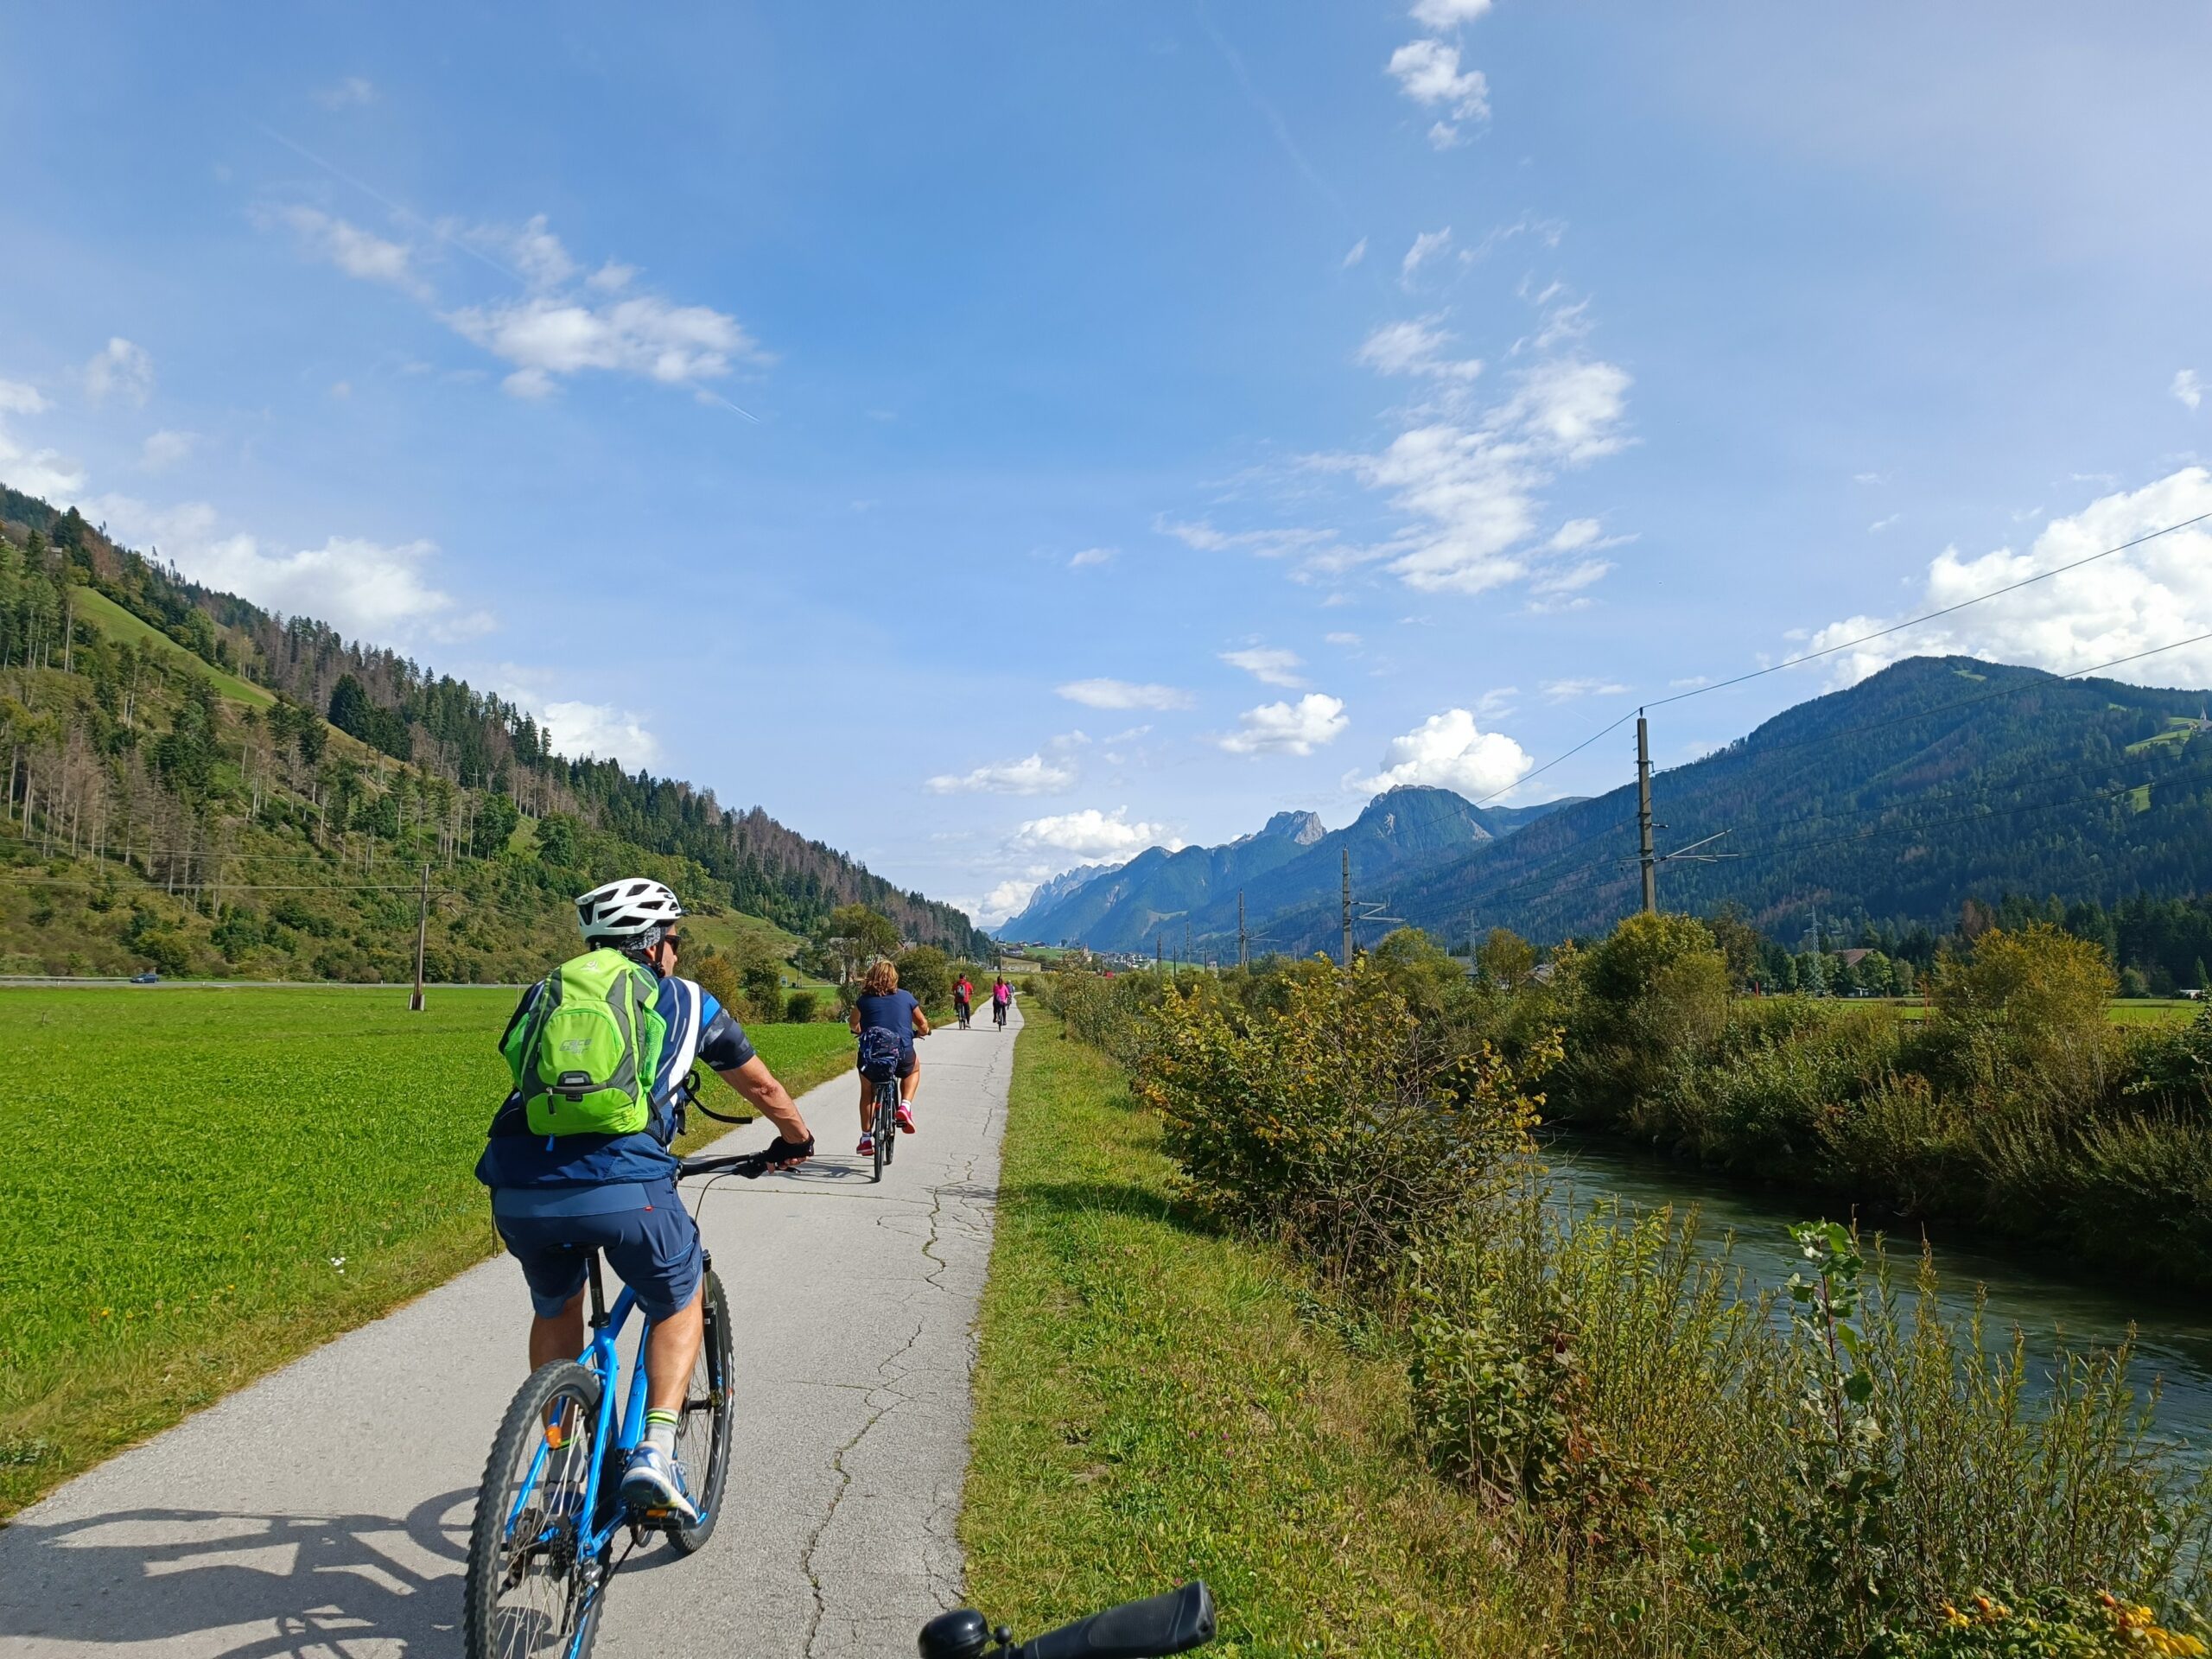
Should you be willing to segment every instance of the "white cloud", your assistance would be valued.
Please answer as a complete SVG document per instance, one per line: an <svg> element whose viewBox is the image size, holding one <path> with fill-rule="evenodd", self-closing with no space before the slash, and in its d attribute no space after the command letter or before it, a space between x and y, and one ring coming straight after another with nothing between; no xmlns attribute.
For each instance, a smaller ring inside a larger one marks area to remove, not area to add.
<svg viewBox="0 0 2212 1659"><path fill-rule="evenodd" d="M1369 238L1363 236L1344 256L1340 268L1349 270L1361 264L1365 258L1369 245Z"/></svg>
<svg viewBox="0 0 2212 1659"><path fill-rule="evenodd" d="M1595 696L1615 696L1625 694L1627 687L1621 683L1596 677L1572 677L1541 682L1540 688L1546 696L1555 702Z"/></svg>
<svg viewBox="0 0 2212 1659"><path fill-rule="evenodd" d="M265 227L282 226L292 231L304 255L331 264L356 279L391 285L420 300L428 300L430 291L414 270L412 251L406 245L382 238L345 219L309 207L296 205L257 210L256 219Z"/></svg>
<svg viewBox="0 0 2212 1659"><path fill-rule="evenodd" d="M2202 387L2196 370L2183 369L2177 372L2170 386L2171 395L2192 411L2199 408L2202 397Z"/></svg>
<svg viewBox="0 0 2212 1659"><path fill-rule="evenodd" d="M1009 842L1017 851L1060 851L1088 861L1128 855L1151 845L1162 845L1173 851L1185 844L1180 839L1170 836L1163 824L1128 821L1127 807L1117 807L1110 814L1093 808L1022 822Z"/></svg>
<svg viewBox="0 0 2212 1659"><path fill-rule="evenodd" d="M362 76L348 76L328 86L317 90L313 95L316 102L327 110L335 111L348 107L369 105L377 100L378 92L373 84Z"/></svg>
<svg viewBox="0 0 2212 1659"><path fill-rule="evenodd" d="M1190 693L1167 685L1147 683L1134 683L1111 678L1095 678L1066 683L1056 688L1058 695L1067 700L1102 709L1141 709L1162 711L1192 707Z"/></svg>
<svg viewBox="0 0 2212 1659"><path fill-rule="evenodd" d="M1016 761L983 765L965 774L943 774L928 779L925 787L937 794L982 793L1013 795L1034 795L1050 793L1071 787L1077 780L1076 770L1060 760L1046 759L1041 753L1034 753Z"/></svg>
<svg viewBox="0 0 2212 1659"><path fill-rule="evenodd" d="M1274 557L1307 550L1336 540L1334 531L1306 528L1268 529L1235 532L1223 532L1206 521L1177 522L1162 516L1155 519L1154 529L1198 551L1246 550L1262 557Z"/></svg>
<svg viewBox="0 0 2212 1659"><path fill-rule="evenodd" d="M1042 880L1013 877L1000 881L983 897L961 907L966 909L980 927L995 927L1026 908Z"/></svg>
<svg viewBox="0 0 2212 1659"><path fill-rule="evenodd" d="M177 464L186 459L198 442L198 435L187 431L161 429L149 435L142 444L140 465L146 471L159 471Z"/></svg>
<svg viewBox="0 0 2212 1659"><path fill-rule="evenodd" d="M1462 382L1475 378L1484 367L1478 359L1452 359L1446 351L1455 337L1447 331L1432 327L1433 318L1389 323L1372 332L1360 347L1357 360L1387 375L1416 374Z"/></svg>
<svg viewBox="0 0 2212 1659"><path fill-rule="evenodd" d="M85 365L84 376L87 394L95 404L113 395L137 406L143 406L149 397L155 379L151 358L143 348L122 337L114 337Z"/></svg>
<svg viewBox="0 0 2212 1659"><path fill-rule="evenodd" d="M1077 551L1069 560L1070 568L1099 567L1110 563L1118 556L1119 549L1112 547L1091 547Z"/></svg>
<svg viewBox="0 0 2212 1659"><path fill-rule="evenodd" d="M1302 756L1334 740L1348 725L1342 700L1319 693L1309 693L1294 704L1286 702L1262 705L1244 712L1240 717L1240 730L1217 739L1220 747L1235 754L1286 753Z"/></svg>
<svg viewBox="0 0 2212 1659"><path fill-rule="evenodd" d="M1425 38L1408 42L1396 49L1388 64L1388 73L1397 79L1401 92L1418 105L1440 110L1453 120L1487 120L1490 115L1486 79L1479 70L1461 70L1459 48L1435 38Z"/></svg>
<svg viewBox="0 0 2212 1659"><path fill-rule="evenodd" d="M1906 656L1960 653L2069 673L2212 630L2212 531L2202 524L2146 541L2142 545L1938 620L1841 652L1829 665L1834 683L1850 684ZM2139 490L2106 495L2073 516L2051 519L2025 553L2003 548L1971 559L1947 548L1934 559L1909 615L1953 605L2102 551L2212 510L2212 472L2191 466ZM2140 683L2169 685L2212 683L2212 645L2199 644L2116 668L2113 677ZM1889 619L1855 615L1815 632L1808 648L1821 650L1882 628Z"/></svg>
<svg viewBox="0 0 2212 1659"><path fill-rule="evenodd" d="M1287 688L1301 688L1306 682L1294 671L1302 665L1302 660L1296 653L1283 648L1254 647L1219 653L1221 660L1253 675L1264 683Z"/></svg>
<svg viewBox="0 0 2212 1659"><path fill-rule="evenodd" d="M1343 647L1357 647L1363 643L1362 638L1358 633L1349 632L1332 632L1325 636L1326 643Z"/></svg>
<svg viewBox="0 0 2212 1659"><path fill-rule="evenodd" d="M1416 522L1385 549L1394 573L1416 590L1477 593L1529 575L1537 550L1519 552L1536 531L1539 490L1563 467L1581 465L1620 448L1629 376L1611 364L1574 358L1542 365L1522 376L1515 394L1469 426L1440 422L1402 432L1382 454L1337 459L1373 488L1382 489Z"/></svg>
<svg viewBox="0 0 2212 1659"><path fill-rule="evenodd" d="M573 759L593 758L620 761L626 768L649 767L659 759L659 745L636 713L579 701L544 702L537 711L556 752Z"/></svg>
<svg viewBox="0 0 2212 1659"><path fill-rule="evenodd" d="M1451 29L1484 15L1491 8L1493 0L1415 0L1409 15L1426 28L1440 30Z"/></svg>
<svg viewBox="0 0 2212 1659"><path fill-rule="evenodd" d="M1500 733L1480 731L1475 713L1455 707L1427 718L1419 728L1389 741L1379 769L1372 777L1351 779L1354 786L1371 793L1409 784L1452 789L1471 799L1507 791L1531 769L1535 762L1516 741Z"/></svg>
<svg viewBox="0 0 2212 1659"><path fill-rule="evenodd" d="M1868 533L1878 534L1882 533L1902 521L1904 515L1901 512L1872 522L1868 526Z"/></svg>
<svg viewBox="0 0 2212 1659"><path fill-rule="evenodd" d="M81 465L50 448L33 449L24 447L0 426L0 480L23 493L57 504L73 503L86 485L86 475Z"/></svg>
<svg viewBox="0 0 2212 1659"><path fill-rule="evenodd" d="M430 584L426 571L439 550L427 540L389 547L359 537L331 537L320 547L283 551L264 550L252 534L225 531L215 508L203 501L157 509L128 497L107 495L86 504L88 512L108 524L121 540L174 562L187 576L207 586L236 593L275 611L311 615L351 634L382 644L403 643L412 636L448 640L483 632L493 624L485 614L460 614L454 598Z"/></svg>
<svg viewBox="0 0 2212 1659"><path fill-rule="evenodd" d="M49 407L48 402L35 387L24 383L0 379L0 413L37 414L43 412Z"/></svg>
<svg viewBox="0 0 2212 1659"><path fill-rule="evenodd" d="M1418 233L1402 261L1401 283L1409 285L1423 264L1449 246L1452 238L1451 227L1446 226L1438 231Z"/></svg>
<svg viewBox="0 0 2212 1659"><path fill-rule="evenodd" d="M592 370L631 374L672 385L726 377L737 360L766 360L756 343L733 317L706 307L677 305L648 296L594 304L537 294L519 301L454 311L445 319L458 333L516 366L504 384L518 396L542 397L554 389L556 378Z"/></svg>
<svg viewBox="0 0 2212 1659"><path fill-rule="evenodd" d="M637 268L609 259L586 279L589 287L605 292L615 292L628 285L637 274Z"/></svg>

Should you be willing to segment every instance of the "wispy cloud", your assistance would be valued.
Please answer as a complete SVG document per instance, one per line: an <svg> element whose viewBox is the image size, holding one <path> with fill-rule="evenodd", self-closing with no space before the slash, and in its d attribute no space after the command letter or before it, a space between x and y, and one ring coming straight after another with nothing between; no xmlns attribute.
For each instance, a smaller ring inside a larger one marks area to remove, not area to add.
<svg viewBox="0 0 2212 1659"><path fill-rule="evenodd" d="M1164 711L1190 708L1193 702L1190 693L1177 688L1154 683L1136 683L1103 677L1069 682L1056 687L1057 694L1066 700L1101 709Z"/></svg>
<svg viewBox="0 0 2212 1659"><path fill-rule="evenodd" d="M1419 106L1440 112L1427 136L1437 149L1449 149L1461 140L1459 123L1486 121L1491 114L1486 79L1479 70L1461 68L1459 48L1433 37L1412 41L1395 49L1386 69L1397 81L1402 93Z"/></svg>
<svg viewBox="0 0 2212 1659"><path fill-rule="evenodd" d="M1625 694L1628 688L1620 683L1596 677L1570 677L1541 682L1540 689L1550 701L1558 702L1598 696L1618 696Z"/></svg>
<svg viewBox="0 0 2212 1659"><path fill-rule="evenodd" d="M143 407L151 394L155 378L152 359L143 348L120 336L112 338L86 364L83 373L87 397L97 405L111 397L137 407Z"/></svg>
<svg viewBox="0 0 2212 1659"><path fill-rule="evenodd" d="M142 444L140 463L142 469L150 472L159 472L178 464L188 457L198 442L197 435L188 431L161 429L149 435Z"/></svg>
<svg viewBox="0 0 2212 1659"><path fill-rule="evenodd" d="M2177 372L2170 386L2171 395L2193 412L2199 408L2202 399L2202 387L2196 371L2186 368Z"/></svg>
<svg viewBox="0 0 2212 1659"><path fill-rule="evenodd" d="M1302 659L1294 652L1287 649L1254 646L1220 653L1220 660L1249 673L1264 683L1291 689L1302 688L1306 682L1295 671L1302 665Z"/></svg>
<svg viewBox="0 0 2212 1659"><path fill-rule="evenodd" d="M313 207L297 204L257 208L255 218L264 228L281 226L292 232L303 255L332 265L356 279L390 285L419 300L429 300L432 290L416 270L413 250L409 245L384 238L347 220Z"/></svg>
<svg viewBox="0 0 2212 1659"><path fill-rule="evenodd" d="M315 100L325 109L334 111L350 107L365 106L377 101L378 93L372 83L361 76L348 76L329 86L317 89L313 94Z"/></svg>
<svg viewBox="0 0 2212 1659"><path fill-rule="evenodd" d="M1401 282L1408 288L1423 265L1449 247L1452 238L1452 228L1447 226L1437 231L1419 232L1401 261Z"/></svg>
<svg viewBox="0 0 2212 1659"><path fill-rule="evenodd" d="M1363 235L1342 258L1340 269L1350 270L1363 263L1368 252L1369 238Z"/></svg>
<svg viewBox="0 0 2212 1659"><path fill-rule="evenodd" d="M1072 555L1068 562L1071 568L1080 569L1103 566L1112 562L1119 556L1118 548L1101 546L1084 549Z"/></svg>
<svg viewBox="0 0 2212 1659"><path fill-rule="evenodd" d="M1438 319L1429 318L1387 323L1372 332L1360 347L1358 361L1384 374L1427 376L1447 381L1466 382L1480 376L1484 365L1479 359L1452 357L1448 350L1456 337L1434 325Z"/></svg>
<svg viewBox="0 0 2212 1659"><path fill-rule="evenodd" d="M1021 796L1052 793L1071 787L1077 780L1074 766L1038 753L1014 761L984 765L963 774L941 774L927 779L925 788L936 794L995 794Z"/></svg>

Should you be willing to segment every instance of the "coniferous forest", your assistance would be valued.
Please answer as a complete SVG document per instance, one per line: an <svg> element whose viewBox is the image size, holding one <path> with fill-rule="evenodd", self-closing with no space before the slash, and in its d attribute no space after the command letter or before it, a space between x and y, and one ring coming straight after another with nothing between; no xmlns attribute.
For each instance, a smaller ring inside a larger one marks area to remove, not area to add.
<svg viewBox="0 0 2212 1659"><path fill-rule="evenodd" d="M473 982L533 974L574 938L571 894L632 868L659 875L710 912L742 913L803 934L842 904L863 903L889 917L906 939L967 953L988 948L962 912L896 887L758 809L726 810L709 791L603 760L564 758L529 710L306 617L281 617L116 544L77 514L0 486L0 749L7 766L0 849L0 972L79 974L140 970L283 978L401 979L411 973L423 867L433 893L425 962L431 978Z"/></svg>

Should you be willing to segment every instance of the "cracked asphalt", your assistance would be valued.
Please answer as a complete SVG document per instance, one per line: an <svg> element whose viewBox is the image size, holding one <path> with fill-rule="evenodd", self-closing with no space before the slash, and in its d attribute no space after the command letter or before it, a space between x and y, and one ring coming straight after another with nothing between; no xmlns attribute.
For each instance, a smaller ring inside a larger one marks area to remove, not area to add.
<svg viewBox="0 0 2212 1659"><path fill-rule="evenodd" d="M686 1184L734 1310L740 1410L725 1516L706 1551L685 1561L657 1545L632 1557L613 1586L598 1654L805 1659L909 1655L918 1624L959 1599L962 1564L955 1529L966 1463L976 1310L986 1273L1017 1012L1008 1031L941 1029L924 1044L918 1125L880 1185L853 1153L857 1087L849 1073L809 1093L800 1103L823 1151L803 1169L753 1183ZM505 1258L481 1266L79 1478L0 1530L0 1656L425 1656L457 1654L462 1553L481 1465L501 1411L523 1378L526 1302L518 1269ZM767 1138L761 1125L737 1132L715 1150L744 1150Z"/></svg>

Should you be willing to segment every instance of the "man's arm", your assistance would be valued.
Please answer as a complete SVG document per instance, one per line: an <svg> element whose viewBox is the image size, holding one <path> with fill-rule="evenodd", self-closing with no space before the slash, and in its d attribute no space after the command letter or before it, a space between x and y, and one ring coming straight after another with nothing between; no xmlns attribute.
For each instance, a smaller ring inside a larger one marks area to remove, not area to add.
<svg viewBox="0 0 2212 1659"><path fill-rule="evenodd" d="M810 1130L788 1091L756 1053L739 1066L717 1069L719 1075L775 1126L783 1141L802 1145L811 1139Z"/></svg>
<svg viewBox="0 0 2212 1659"><path fill-rule="evenodd" d="M917 999L914 1005L912 1016L913 1029L918 1037L925 1037L930 1034L930 1027Z"/></svg>

